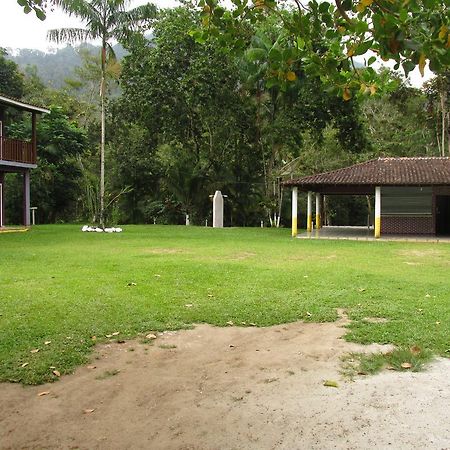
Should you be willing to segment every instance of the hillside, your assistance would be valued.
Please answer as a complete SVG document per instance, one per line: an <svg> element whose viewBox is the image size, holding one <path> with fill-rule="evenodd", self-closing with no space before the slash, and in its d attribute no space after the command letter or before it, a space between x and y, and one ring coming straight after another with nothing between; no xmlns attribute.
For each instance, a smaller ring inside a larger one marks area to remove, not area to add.
<svg viewBox="0 0 450 450"><path fill-rule="evenodd" d="M23 71L28 66L35 66L37 69L37 73L43 82L47 85L57 89L63 87L65 79L73 77L73 70L81 65L81 60L79 52L80 48L87 49L94 54L99 52L99 47L89 44L84 44L77 47L67 46L50 53L45 52L33 49L7 49L8 53L8 58L16 62ZM122 46L118 44L113 47L118 59L121 59L126 53Z"/></svg>

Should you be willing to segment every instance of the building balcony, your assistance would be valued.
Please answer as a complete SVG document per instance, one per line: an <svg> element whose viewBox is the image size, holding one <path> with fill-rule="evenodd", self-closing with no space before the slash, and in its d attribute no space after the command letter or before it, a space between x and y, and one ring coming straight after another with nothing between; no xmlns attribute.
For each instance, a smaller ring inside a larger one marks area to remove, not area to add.
<svg viewBox="0 0 450 450"><path fill-rule="evenodd" d="M27 164L36 165L36 150L32 142L28 142L15 139L11 139L2 137L0 139L0 162L5 161L11 163Z"/></svg>

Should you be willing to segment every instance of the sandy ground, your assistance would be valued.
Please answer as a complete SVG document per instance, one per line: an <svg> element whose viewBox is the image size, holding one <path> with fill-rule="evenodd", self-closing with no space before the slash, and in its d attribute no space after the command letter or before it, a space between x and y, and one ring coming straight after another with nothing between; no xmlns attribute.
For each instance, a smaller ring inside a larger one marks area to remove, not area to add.
<svg viewBox="0 0 450 450"><path fill-rule="evenodd" d="M193 330L163 333L152 345L135 342L100 346L89 367L80 367L75 374L63 377L56 383L34 387L0 384L0 448L61 449L308 449L450 449L450 360L438 360L424 374L385 372L377 376L361 377L352 382L343 380L339 373L341 354L363 348L340 339L344 332L343 319L338 323L318 324L295 323L263 329L234 327L222 328L200 325ZM323 386L324 380L337 380L338 388ZM37 396L47 390L47 395Z"/></svg>

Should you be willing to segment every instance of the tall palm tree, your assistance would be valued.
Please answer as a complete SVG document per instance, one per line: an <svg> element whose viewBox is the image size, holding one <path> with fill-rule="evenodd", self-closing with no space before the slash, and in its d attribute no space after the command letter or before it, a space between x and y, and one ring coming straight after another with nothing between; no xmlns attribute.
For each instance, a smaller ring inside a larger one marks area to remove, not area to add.
<svg viewBox="0 0 450 450"><path fill-rule="evenodd" d="M101 43L101 79L100 86L101 108L101 135L100 158L100 209L99 218L100 226L104 229L105 165L105 118L106 84L106 67L108 59L116 59L111 43L112 40L123 41L128 39L143 26L147 24L156 16L157 8L152 4L148 3L130 10L126 9L131 0L53 0L53 2L69 15L79 17L85 24L85 28L67 28L50 30L47 36L49 40L58 43L76 43L99 39Z"/></svg>

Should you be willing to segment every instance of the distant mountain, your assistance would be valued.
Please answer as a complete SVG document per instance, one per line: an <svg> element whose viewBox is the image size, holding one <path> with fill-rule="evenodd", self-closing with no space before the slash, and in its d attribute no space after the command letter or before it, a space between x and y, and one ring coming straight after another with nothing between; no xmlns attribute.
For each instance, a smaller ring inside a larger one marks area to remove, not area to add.
<svg viewBox="0 0 450 450"><path fill-rule="evenodd" d="M23 71L28 66L35 66L37 69L37 73L43 82L49 86L57 89L63 87L65 79L73 77L73 72L75 68L81 66L81 59L79 53L79 49L87 49L93 54L99 53L100 47L89 44L83 44L78 47L73 47L69 45L65 47L49 53L38 50L30 49L7 49L8 54L8 58L17 63ZM118 59L120 59L127 53L119 43L113 47Z"/></svg>

